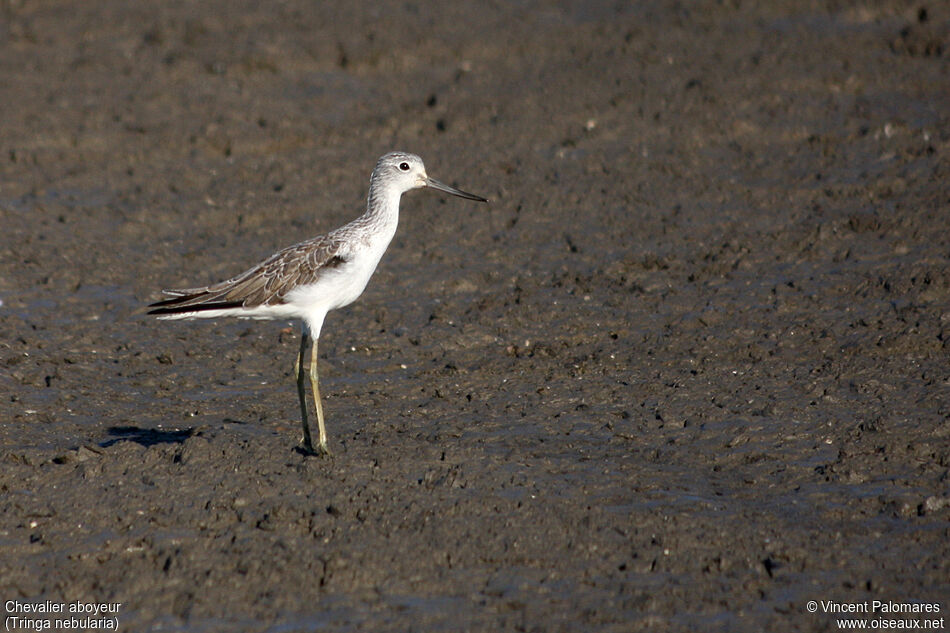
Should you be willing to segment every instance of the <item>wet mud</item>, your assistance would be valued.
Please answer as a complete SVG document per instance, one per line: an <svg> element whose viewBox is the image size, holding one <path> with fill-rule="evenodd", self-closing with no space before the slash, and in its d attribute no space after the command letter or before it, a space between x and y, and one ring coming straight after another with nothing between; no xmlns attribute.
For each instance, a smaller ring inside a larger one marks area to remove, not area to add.
<svg viewBox="0 0 950 633"><path fill-rule="evenodd" d="M808 601L933 603L950 610L950 230L950 12L938 3L873 2L854 9L834 3L546 3L417 5L411 4L106 2L3 2L0 16L0 600L119 603L118 624L125 631L834 631L834 616L807 610ZM360 302L329 316L320 341L321 381L333 459L298 453L299 415L292 370L300 332L286 322L157 322L141 312L162 288L204 284L231 276L282 247L338 226L361 213L370 169L391 148L419 153L433 177L493 199L489 207L420 190L404 196L397 236Z"/></svg>

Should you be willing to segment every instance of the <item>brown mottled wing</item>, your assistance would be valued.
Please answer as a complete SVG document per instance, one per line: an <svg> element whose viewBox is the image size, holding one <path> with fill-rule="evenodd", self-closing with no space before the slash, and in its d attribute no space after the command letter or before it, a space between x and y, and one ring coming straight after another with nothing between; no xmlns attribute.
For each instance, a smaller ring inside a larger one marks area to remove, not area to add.
<svg viewBox="0 0 950 633"><path fill-rule="evenodd" d="M332 236L325 235L285 248L258 265L228 280L206 287L163 291L174 297L150 305L149 314L168 314L244 307L249 308L265 305L279 305L291 290L298 286L314 283L325 270L346 261L348 254L345 241Z"/></svg>

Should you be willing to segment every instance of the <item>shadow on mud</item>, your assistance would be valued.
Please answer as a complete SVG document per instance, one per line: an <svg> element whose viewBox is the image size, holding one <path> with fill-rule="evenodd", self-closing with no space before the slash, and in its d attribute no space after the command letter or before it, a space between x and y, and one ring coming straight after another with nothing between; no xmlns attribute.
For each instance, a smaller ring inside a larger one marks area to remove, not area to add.
<svg viewBox="0 0 950 633"><path fill-rule="evenodd" d="M125 426L113 426L108 428L107 432L113 438L100 443L99 447L106 448L120 441L132 441L146 447L164 443L182 443L193 435L195 428L180 430L167 431L143 428L127 425Z"/></svg>

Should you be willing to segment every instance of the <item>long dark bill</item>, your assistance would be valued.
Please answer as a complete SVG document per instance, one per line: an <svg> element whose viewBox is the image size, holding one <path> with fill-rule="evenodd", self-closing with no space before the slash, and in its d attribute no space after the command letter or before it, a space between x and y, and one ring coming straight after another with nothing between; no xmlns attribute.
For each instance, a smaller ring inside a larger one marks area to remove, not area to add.
<svg viewBox="0 0 950 633"><path fill-rule="evenodd" d="M482 197L477 195L462 191L431 178L426 178L426 185L434 189L462 198L483 202L488 202L488 199Z"/></svg>

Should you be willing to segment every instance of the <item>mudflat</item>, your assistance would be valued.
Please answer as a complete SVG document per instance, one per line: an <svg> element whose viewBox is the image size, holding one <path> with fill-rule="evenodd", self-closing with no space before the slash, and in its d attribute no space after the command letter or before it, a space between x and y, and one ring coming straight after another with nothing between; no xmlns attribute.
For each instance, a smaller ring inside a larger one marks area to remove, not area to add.
<svg viewBox="0 0 950 633"><path fill-rule="evenodd" d="M30 617L17 605L101 605L79 613L92 631L112 617L124 631L835 631L840 614L907 621L946 617L950 602L950 15L944 5L881 1L850 9L835 3L520 3L500 4L174 2L6 2L0 6L0 596L8 617ZM370 171L379 155L396 148L421 154L431 176L493 200L488 207L421 190L403 196L399 232L360 301L328 317L320 341L321 384L333 458L314 458L298 452L299 414L293 374L299 327L286 322L159 322L142 314L161 288L201 285L230 277L283 247L339 226L362 213ZM893 612L907 604L937 605L927 613Z"/></svg>

